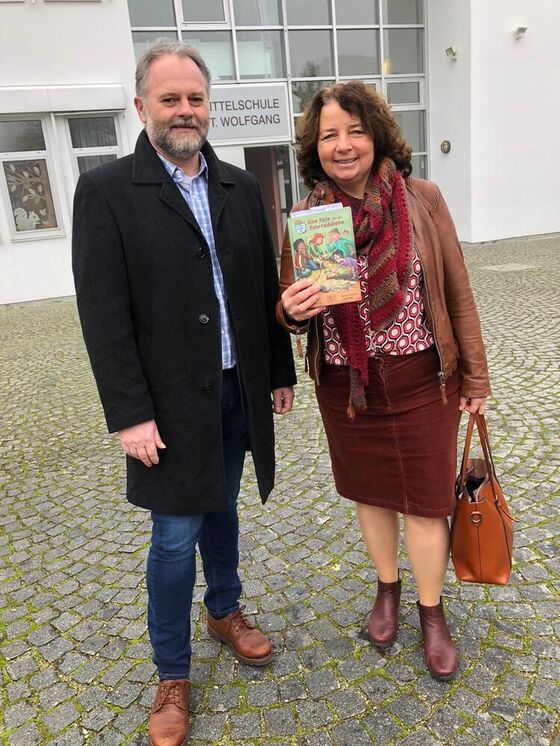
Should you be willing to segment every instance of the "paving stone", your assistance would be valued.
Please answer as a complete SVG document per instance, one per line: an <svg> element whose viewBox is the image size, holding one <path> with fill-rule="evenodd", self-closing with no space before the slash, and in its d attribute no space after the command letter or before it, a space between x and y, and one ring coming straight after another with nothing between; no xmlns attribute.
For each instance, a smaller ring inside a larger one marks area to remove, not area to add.
<svg viewBox="0 0 560 746"><path fill-rule="evenodd" d="M92 710L81 718L81 723L84 728L98 732L105 728L117 715L115 711L102 704L92 708Z"/></svg>
<svg viewBox="0 0 560 746"><path fill-rule="evenodd" d="M135 704L128 707L122 712L118 714L112 722L112 726L120 733L126 736L136 730L143 722L147 720L148 714L145 709Z"/></svg>
<svg viewBox="0 0 560 746"><path fill-rule="evenodd" d="M276 683L272 682L263 682L261 683L248 685L246 688L245 693L247 705L251 707L259 707L278 703L278 688Z"/></svg>
<svg viewBox="0 0 560 746"><path fill-rule="evenodd" d="M319 671L313 671L305 676L306 685L312 697L315 699L321 698L330 692L337 690L340 685L334 671L327 669L323 669Z"/></svg>
<svg viewBox="0 0 560 746"><path fill-rule="evenodd" d="M558 708L560 701L560 685L550 681L536 680L531 696L532 700L542 705L553 708Z"/></svg>
<svg viewBox="0 0 560 746"><path fill-rule="evenodd" d="M191 737L194 739L201 737L213 743L220 743L223 733L225 721L225 715L201 714L197 716L191 729Z"/></svg>
<svg viewBox="0 0 560 746"><path fill-rule="evenodd" d="M43 715L43 720L46 726L51 733L57 733L76 721L79 717L79 712L73 703L67 702L54 708L54 709Z"/></svg>
<svg viewBox="0 0 560 746"><path fill-rule="evenodd" d="M332 746L333 742L329 735L325 733L316 733L297 740L298 746Z"/></svg>
<svg viewBox="0 0 560 746"><path fill-rule="evenodd" d="M259 735L261 731L260 724L260 716L256 713L247 713L242 715L233 715L230 717L231 729L231 738L234 740L240 740L254 738Z"/></svg>
<svg viewBox="0 0 560 746"><path fill-rule="evenodd" d="M227 712L237 708L239 701L239 691L237 688L231 687L214 687L208 696L207 707L214 712Z"/></svg>
<svg viewBox="0 0 560 746"><path fill-rule="evenodd" d="M414 725L424 718L427 713L427 709L425 705L416 698L409 695L405 695L398 698L391 703L390 708L394 715L404 722L409 727Z"/></svg>
<svg viewBox="0 0 560 746"><path fill-rule="evenodd" d="M75 726L49 742L53 746L80 746L85 743L85 738L78 728Z"/></svg>
<svg viewBox="0 0 560 746"><path fill-rule="evenodd" d="M40 732L35 724L28 724L10 733L7 737L7 743L11 746L35 746L42 743L43 740Z"/></svg>
<svg viewBox="0 0 560 746"><path fill-rule="evenodd" d="M299 676L295 678L291 678L280 681L278 685L279 691L279 700L286 702L305 699L308 697L308 693L303 681Z"/></svg>
<svg viewBox="0 0 560 746"><path fill-rule="evenodd" d="M296 725L294 717L291 710L286 707L280 707L278 708L269 710L264 712L265 731L268 736L290 736L296 733Z"/></svg>
<svg viewBox="0 0 560 746"><path fill-rule="evenodd" d="M4 715L5 726L10 729L18 727L35 716L35 711L28 703L20 702L6 708Z"/></svg>
<svg viewBox="0 0 560 746"><path fill-rule="evenodd" d="M63 682L58 682L52 686L42 689L39 694L39 699L42 709L47 710L52 708L62 703L74 695L74 690L65 683Z"/></svg>
<svg viewBox="0 0 560 746"><path fill-rule="evenodd" d="M331 732L334 743L338 746L369 746L372 742L371 737L361 724L356 722L348 721L334 727Z"/></svg>

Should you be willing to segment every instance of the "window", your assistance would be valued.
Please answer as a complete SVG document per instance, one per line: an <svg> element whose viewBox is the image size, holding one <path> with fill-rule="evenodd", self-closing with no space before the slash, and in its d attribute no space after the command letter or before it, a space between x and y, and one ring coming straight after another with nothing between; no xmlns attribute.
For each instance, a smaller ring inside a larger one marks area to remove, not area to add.
<svg viewBox="0 0 560 746"><path fill-rule="evenodd" d="M222 24L226 22L227 18L223 0L182 0L183 20L185 24L197 24L218 23Z"/></svg>
<svg viewBox="0 0 560 746"><path fill-rule="evenodd" d="M334 68L332 52L331 32L327 30L294 30L289 32L289 40L292 77L320 77L334 75Z"/></svg>
<svg viewBox="0 0 560 746"><path fill-rule="evenodd" d="M384 32L384 68L385 74L411 74L424 72L424 33L423 29L410 28L408 29L389 29Z"/></svg>
<svg viewBox="0 0 560 746"><path fill-rule="evenodd" d="M393 24L414 25L423 23L423 4L422 0L383 0L383 19L385 24Z"/></svg>
<svg viewBox="0 0 560 746"><path fill-rule="evenodd" d="M237 41L240 78L281 78L286 76L286 70L282 31L278 31L237 31Z"/></svg>
<svg viewBox="0 0 560 746"><path fill-rule="evenodd" d="M334 80L315 80L301 81L296 83L292 83L292 91L293 109L295 114L302 113L304 109L311 100L317 91L324 87L333 84Z"/></svg>
<svg viewBox="0 0 560 746"><path fill-rule="evenodd" d="M336 18L337 25L374 25L379 23L377 9L377 3L370 0L335 0Z"/></svg>
<svg viewBox="0 0 560 746"><path fill-rule="evenodd" d="M341 30L337 32L338 52L339 74L343 76L356 75L374 75L379 74L378 30L368 30L354 29L352 30Z"/></svg>
<svg viewBox="0 0 560 746"><path fill-rule="evenodd" d="M183 41L194 47L202 57L210 69L212 76L212 80L231 80L235 78L233 52L231 33L228 31L197 31L184 31L182 37Z"/></svg>
<svg viewBox="0 0 560 746"><path fill-rule="evenodd" d="M331 4L330 0L305 0L305 3L300 0L286 0L287 20L288 25L293 26L298 25L313 26L328 25L332 23L331 14Z"/></svg>
<svg viewBox="0 0 560 746"><path fill-rule="evenodd" d="M62 236L64 232L64 216L69 214L75 185L80 174L94 167L115 159L123 154L116 114L89 112L75 115L60 115L46 114L26 119L19 117L0 119L0 200L4 203L9 220L12 239L17 240ZM65 199L67 208L63 213L61 206Z"/></svg>
<svg viewBox="0 0 560 746"><path fill-rule="evenodd" d="M74 159L78 174L81 174L94 167L116 159L118 155L118 144L114 116L99 116L97 117L72 117L67 120Z"/></svg>
<svg viewBox="0 0 560 746"><path fill-rule="evenodd" d="M421 85L420 81L394 81L387 81L387 101L391 104L417 104L421 103Z"/></svg>
<svg viewBox="0 0 560 746"><path fill-rule="evenodd" d="M233 0L233 12L236 25L241 26L272 26L281 25L282 19L281 0Z"/></svg>
<svg viewBox="0 0 560 746"><path fill-rule="evenodd" d="M175 16L173 6L173 0L158 0L156 3L151 0L128 0L128 5L131 24L132 27L146 27L169 26L175 26Z"/></svg>
<svg viewBox="0 0 560 746"><path fill-rule="evenodd" d="M35 233L61 234L51 186L50 167L48 162L47 149L41 119L23 120L0 121L0 174L2 190L8 203L11 227L14 235L23 235L27 237Z"/></svg>
<svg viewBox="0 0 560 746"><path fill-rule="evenodd" d="M425 112L420 110L415 111L393 111L394 118L400 126L405 138L412 148L414 152L426 152L426 146Z"/></svg>
<svg viewBox="0 0 560 746"><path fill-rule="evenodd" d="M140 57L149 45L159 39L164 39L177 40L177 33L174 31L161 30L157 31L133 31L132 35L134 51L136 60Z"/></svg>

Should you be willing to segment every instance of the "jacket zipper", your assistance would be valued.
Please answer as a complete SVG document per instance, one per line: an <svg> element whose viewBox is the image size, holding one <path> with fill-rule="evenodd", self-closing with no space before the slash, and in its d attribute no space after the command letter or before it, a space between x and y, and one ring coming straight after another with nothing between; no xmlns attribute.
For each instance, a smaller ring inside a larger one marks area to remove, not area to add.
<svg viewBox="0 0 560 746"><path fill-rule="evenodd" d="M438 357L440 369L437 374L442 402L447 405L447 402L445 376L443 369L442 355L439 347L435 325L426 276L423 260L419 251L417 249L417 253L422 269L424 281L425 297L425 304L429 313L436 350Z"/></svg>
<svg viewBox="0 0 560 746"><path fill-rule="evenodd" d="M315 355L315 359L313 368L315 375L314 381L317 386L319 385L319 377L317 374L319 353L321 346L319 338L319 334L318 317L316 316L309 320L309 325L315 324L315 333L317 341L317 351ZM314 203L309 206L314 207L324 203L325 193L323 189L320 194L315 195L311 192L310 201ZM300 336L304 333L298 331L296 334L296 346L299 356L302 357L303 353ZM308 352L308 347L307 345L305 357L305 372L309 372L312 364Z"/></svg>

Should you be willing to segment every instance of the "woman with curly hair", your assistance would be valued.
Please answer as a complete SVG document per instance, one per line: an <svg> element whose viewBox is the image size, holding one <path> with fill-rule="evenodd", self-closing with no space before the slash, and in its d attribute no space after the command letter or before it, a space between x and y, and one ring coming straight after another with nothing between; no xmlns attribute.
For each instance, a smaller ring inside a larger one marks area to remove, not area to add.
<svg viewBox="0 0 560 746"><path fill-rule="evenodd" d="M277 319L294 334L308 333L307 359L327 437L337 493L355 503L362 536L378 575L377 594L367 623L371 642L386 649L397 639L400 584L398 567L399 513L403 516L405 545L417 590L425 662L432 676L443 681L453 678L459 657L447 627L441 597L449 552L448 517L453 511L458 427L461 410L483 413L490 388L480 325L455 228L437 185L411 176L411 152L383 97L357 81L339 83L318 91L299 122L296 148L299 166L310 193L294 210L338 202L351 207L362 295L361 302L314 308L319 288L309 279L294 280L288 239L284 242Z"/></svg>

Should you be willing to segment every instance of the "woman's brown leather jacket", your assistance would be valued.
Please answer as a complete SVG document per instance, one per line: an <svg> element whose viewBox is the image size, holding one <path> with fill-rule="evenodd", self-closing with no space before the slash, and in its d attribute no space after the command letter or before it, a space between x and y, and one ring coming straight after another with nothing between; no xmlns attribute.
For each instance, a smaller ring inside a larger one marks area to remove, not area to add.
<svg viewBox="0 0 560 746"><path fill-rule="evenodd" d="M445 381L458 367L461 378L461 395L474 398L489 396L491 392L479 318L470 286L461 248L451 216L438 187L433 182L407 177L406 182L409 205L416 244L423 271L423 296L427 323L433 333L440 363L439 380L444 395ZM320 315L313 317L308 324L287 321L280 299L275 310L279 323L294 334L307 333L306 368L313 379L319 384L323 357ZM289 241L286 233L282 247L280 281L280 294L295 281ZM317 187L306 198L292 207L293 211L307 209L324 202L321 187Z"/></svg>

